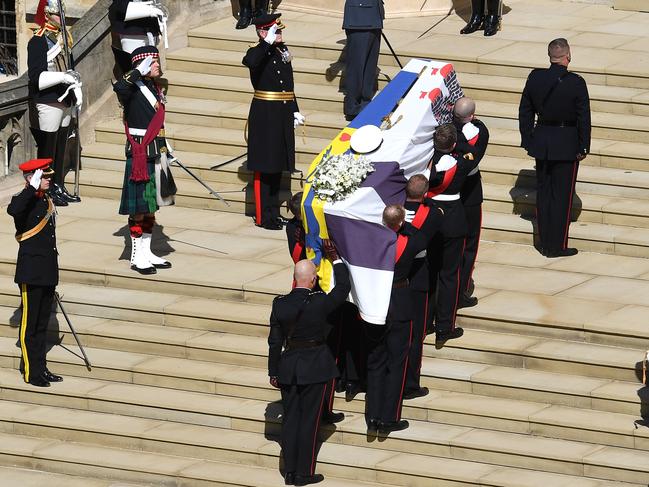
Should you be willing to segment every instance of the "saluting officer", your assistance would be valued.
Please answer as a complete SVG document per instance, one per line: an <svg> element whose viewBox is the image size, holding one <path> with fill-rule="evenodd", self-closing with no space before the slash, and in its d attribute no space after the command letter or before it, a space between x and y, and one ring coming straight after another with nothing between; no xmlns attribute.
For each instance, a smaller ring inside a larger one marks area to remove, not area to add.
<svg viewBox="0 0 649 487"><path fill-rule="evenodd" d="M571 209L579 163L590 151L591 123L589 96L585 80L580 76L567 70L571 59L571 52L567 39L559 38L550 42L548 49L551 65L548 69L535 69L530 73L523 91L519 108L519 125L521 136L521 144L536 161L537 194L536 209L540 252L547 257L571 256L577 254L577 248L567 248Z"/></svg>
<svg viewBox="0 0 649 487"><path fill-rule="evenodd" d="M22 316L19 331L19 339L21 350L21 369L25 382L40 387L49 387L51 382L61 382L63 378L50 372L47 367L46 354L46 335L56 286L58 282L58 252L56 247L55 224L55 207L51 199L47 194L54 172L50 167L52 159L35 159L19 165L26 180L25 188L11 199L6 211L14 218L19 249L16 264L15 281L20 289L22 308Z"/></svg>
<svg viewBox="0 0 649 487"><path fill-rule="evenodd" d="M366 105L370 103L375 92L377 77L377 71L383 22L385 16L383 0L346 0L344 10L343 27L346 33L345 60L345 86L344 113L347 120L351 120L363 110Z"/></svg>
<svg viewBox="0 0 649 487"><path fill-rule="evenodd" d="M250 108L248 120L247 167L254 172L253 184L255 207L255 225L272 230L281 230L283 226L279 212L279 194L282 171L295 172L295 146L294 129L300 124L304 124L305 118L299 111L294 92L294 82L291 62L292 55L283 41L283 32L284 26L279 20L280 14L265 14L254 19L259 39L258 44L248 50L242 63L249 68L251 81L255 91Z"/></svg>
<svg viewBox="0 0 649 487"><path fill-rule="evenodd" d="M477 256L481 229L483 193L479 164L485 155L489 140L489 132L485 124L475 117L475 102L467 97L462 97L454 104L454 124L457 130L457 139L456 152L461 155L471 154L476 167L468 173L460 193L460 198L465 210L467 225L467 232L460 275L460 292L458 308L476 306L479 300L471 295L474 289L472 276Z"/></svg>
<svg viewBox="0 0 649 487"><path fill-rule="evenodd" d="M317 282L316 266L309 260L301 260L296 264L294 273L295 287L288 295L277 297L273 303L270 320L268 367L271 385L281 389L283 412L281 443L285 467L285 484L290 485L305 485L320 482L325 478L315 472L317 435L321 417L325 406L326 383L338 375L338 369L327 343L327 337L330 331L327 315L334 311L346 300L351 288L347 266L340 259L332 242L324 240L325 255L333 262L335 286L329 294L312 290Z"/></svg>

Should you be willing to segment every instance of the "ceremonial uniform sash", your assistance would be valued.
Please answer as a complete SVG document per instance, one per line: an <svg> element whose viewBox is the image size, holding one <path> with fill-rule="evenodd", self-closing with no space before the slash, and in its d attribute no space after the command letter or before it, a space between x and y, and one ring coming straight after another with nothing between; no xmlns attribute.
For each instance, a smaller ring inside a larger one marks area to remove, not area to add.
<svg viewBox="0 0 649 487"><path fill-rule="evenodd" d="M453 180L454 177L457 170L457 160L452 156L448 155L444 155L436 165L435 168L438 172L444 171L444 176L442 182L436 187L432 188L426 193L426 197L431 198L441 194L446 190Z"/></svg>
<svg viewBox="0 0 649 487"><path fill-rule="evenodd" d="M48 196L48 208L45 216L36 226L29 230L25 232L15 235L16 241L20 243L36 235L45 227L55 211L55 208L51 200Z"/></svg>
<svg viewBox="0 0 649 487"><path fill-rule="evenodd" d="M408 237L404 235L400 234L397 236L396 253L395 263L399 261L405 250L408 242Z"/></svg>

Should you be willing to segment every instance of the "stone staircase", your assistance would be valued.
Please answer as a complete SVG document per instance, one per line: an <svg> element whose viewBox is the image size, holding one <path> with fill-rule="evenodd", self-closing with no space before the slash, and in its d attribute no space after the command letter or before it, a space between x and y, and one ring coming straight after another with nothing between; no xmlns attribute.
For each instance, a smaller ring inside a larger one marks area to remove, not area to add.
<svg viewBox="0 0 649 487"><path fill-rule="evenodd" d="M268 384L266 366L268 319L272 297L290 288L291 264L283 232L261 231L242 215L247 203L243 188L251 176L239 160L211 172L208 168L246 152L243 133L251 91L246 70L239 64L252 32L234 32L229 19L189 32L188 47L167 54L169 96L167 129L180 158L230 201L229 208L209 195L183 172L174 171L180 191L176 206L161 210L155 242L175 267L144 278L127 269L125 220L116 213L123 174L123 133L118 120L96 126L96 143L84 148L83 203L60 209L57 225L63 301L94 366L87 372L61 314L52 317L51 328L63 341L47 355L53 371L64 374L65 381L45 390L25 386L17 372L16 323L19 299L12 279L16 248L9 216L0 213L0 475L12 485L126 486L274 486L283 484L278 471L279 393ZM429 336L424 349L421 383L431 389L429 396L405 402L403 413L412 427L379 440L366 437L363 394L348 402L338 394L334 408L346 412L346 421L323 429L318 471L328 476L324 485L551 487L639 486L649 484L649 428L635 423L648 412L649 394L637 380L647 341L649 253L649 176L644 133L649 131L649 78L631 70L611 75L587 59L579 69L590 81L594 126L593 153L580 168L572 237L581 254L568 259L544 259L531 246L534 175L532 163L518 146L516 104L531 62L516 61L519 45L502 38L481 45L440 33L435 43L417 44L403 26L389 35L401 55L426 55L454 62L466 93L477 99L480 116L489 125L493 139L482 167L486 196L482 243L475 277L480 305L459 312L466 335L437 351ZM339 21L287 12L300 108L307 117L306 137L296 136L298 168L303 170L345 123L341 114ZM381 54L381 85L398 71L391 56ZM300 190L300 173L285 178L285 192Z"/></svg>

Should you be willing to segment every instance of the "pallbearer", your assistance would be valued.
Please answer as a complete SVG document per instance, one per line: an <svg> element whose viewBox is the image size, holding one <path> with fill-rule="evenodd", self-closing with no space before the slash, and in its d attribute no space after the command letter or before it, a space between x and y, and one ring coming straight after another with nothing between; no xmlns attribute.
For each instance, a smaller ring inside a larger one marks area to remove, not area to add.
<svg viewBox="0 0 649 487"><path fill-rule="evenodd" d="M55 288L58 283L58 255L55 232L55 207L51 199L47 194L54 172L50 166L52 159L36 159L24 163L19 166L26 180L25 188L11 199L7 211L14 219L19 250L16 264L15 281L20 289L22 308L22 316L19 331L19 339L21 350L21 369L25 382L40 387L49 387L51 382L61 382L63 378L50 372L47 367L46 354L46 335L54 297Z"/></svg>
<svg viewBox="0 0 649 487"><path fill-rule="evenodd" d="M132 54L132 63L135 68L124 75L113 87L124 110L124 121L126 136L126 165L119 213L128 217L132 248L131 257L131 268L142 274L154 274L157 270L171 267L171 263L153 254L151 250L152 233L155 222L155 213L160 207L174 204L176 189L170 169L167 155L169 151L164 130L165 109L164 104L165 98L158 80L162 74L157 47L146 46L134 50Z"/></svg>
<svg viewBox="0 0 649 487"><path fill-rule="evenodd" d="M251 81L255 91L248 116L248 169L254 172L253 182L255 209L255 225L272 230L282 230L279 209L279 194L282 171L294 172L295 168L295 148L294 129L300 124L304 124L305 118L300 114L294 92L294 82L291 62L292 56L284 42L282 34L284 26L279 20L280 14L269 14L256 17L254 21L259 39L258 44L248 50L242 62L249 68Z"/></svg>

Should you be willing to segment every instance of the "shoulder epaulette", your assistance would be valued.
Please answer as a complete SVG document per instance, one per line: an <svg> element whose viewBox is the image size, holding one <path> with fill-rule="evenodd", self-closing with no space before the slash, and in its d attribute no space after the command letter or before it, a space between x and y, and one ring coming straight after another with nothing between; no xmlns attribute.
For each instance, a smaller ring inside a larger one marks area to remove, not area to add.
<svg viewBox="0 0 649 487"><path fill-rule="evenodd" d="M46 30L45 27L40 27L39 29L34 31L33 35L38 37L42 37L44 34Z"/></svg>
<svg viewBox="0 0 649 487"><path fill-rule="evenodd" d="M318 294L325 294L324 291L320 290L316 291L312 291L308 294L311 296Z"/></svg>

